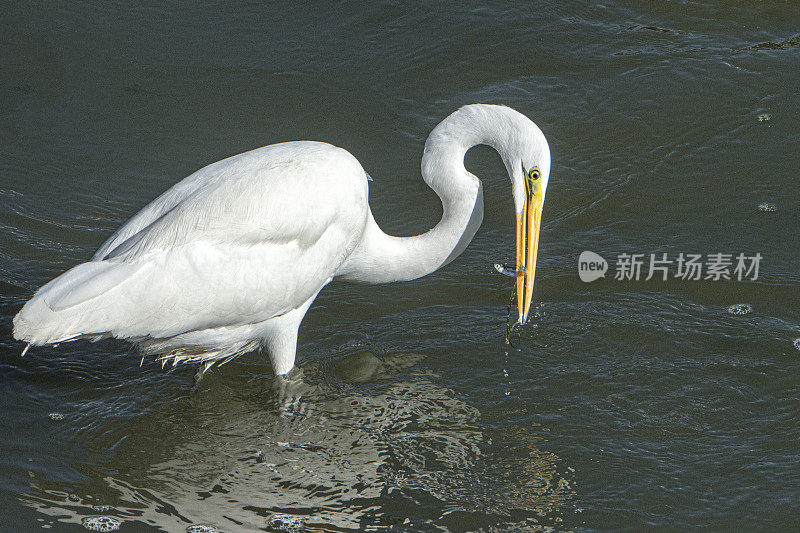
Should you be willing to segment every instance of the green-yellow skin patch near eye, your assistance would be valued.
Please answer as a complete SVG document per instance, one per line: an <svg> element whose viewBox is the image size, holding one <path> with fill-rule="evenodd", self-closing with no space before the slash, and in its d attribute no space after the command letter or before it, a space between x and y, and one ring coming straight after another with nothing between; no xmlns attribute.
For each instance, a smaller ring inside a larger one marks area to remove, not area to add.
<svg viewBox="0 0 800 533"><path fill-rule="evenodd" d="M535 198L541 195L541 183L540 179L541 175L540 170L536 167L532 167L530 170L524 173L524 180L526 192L526 196L529 198Z"/></svg>

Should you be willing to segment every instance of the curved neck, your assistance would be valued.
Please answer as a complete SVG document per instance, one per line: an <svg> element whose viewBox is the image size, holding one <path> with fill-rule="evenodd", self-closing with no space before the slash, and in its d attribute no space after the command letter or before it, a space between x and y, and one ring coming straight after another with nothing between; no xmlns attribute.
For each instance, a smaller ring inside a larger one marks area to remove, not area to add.
<svg viewBox="0 0 800 533"><path fill-rule="evenodd" d="M495 148L507 161L508 131L513 130L508 113L509 109L499 106L467 106L450 115L434 129L426 142L421 166L423 180L440 196L443 208L442 218L436 226L422 235L411 237L395 237L387 235L377 226L370 211L362 240L340 270L339 275L345 279L376 283L411 280L424 276L447 264L463 252L477 231L483 219L483 193L481 181L464 168L464 156L469 149L478 144L486 144Z"/></svg>

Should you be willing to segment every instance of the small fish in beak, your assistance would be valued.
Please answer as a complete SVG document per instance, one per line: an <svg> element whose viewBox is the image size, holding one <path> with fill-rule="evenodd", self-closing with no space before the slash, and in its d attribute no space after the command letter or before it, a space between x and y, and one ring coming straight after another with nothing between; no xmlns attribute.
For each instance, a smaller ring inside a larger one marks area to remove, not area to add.
<svg viewBox="0 0 800 533"><path fill-rule="evenodd" d="M496 263L494 267L498 273L514 278L516 278L517 274L515 269L504 264Z"/></svg>

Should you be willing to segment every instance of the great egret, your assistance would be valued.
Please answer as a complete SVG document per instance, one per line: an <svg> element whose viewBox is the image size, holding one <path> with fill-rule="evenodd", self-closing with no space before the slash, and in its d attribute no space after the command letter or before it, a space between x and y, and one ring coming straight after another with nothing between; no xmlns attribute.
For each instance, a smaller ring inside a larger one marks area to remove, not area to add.
<svg viewBox="0 0 800 533"><path fill-rule="evenodd" d="M541 216L551 164L549 147L541 130L525 116L506 106L475 104L461 107L436 126L426 141L421 167L423 180L442 198L443 217L435 227L422 235L402 238L386 235L376 224L368 203L368 175L348 151L322 142L298 141L266 146L211 164L180 181L133 216L102 245L89 262L80 264L41 287L14 318L14 337L33 346L82 339L114 337L135 342L145 354L161 355L163 361L202 363L206 368L262 346L269 353L275 375L287 374L294 365L299 324L320 290L334 279L379 283L417 279L451 262L466 248L483 220L482 182L463 167L466 150L481 143L497 149L511 178L516 217L516 284L519 323L526 322L531 303Z"/></svg>

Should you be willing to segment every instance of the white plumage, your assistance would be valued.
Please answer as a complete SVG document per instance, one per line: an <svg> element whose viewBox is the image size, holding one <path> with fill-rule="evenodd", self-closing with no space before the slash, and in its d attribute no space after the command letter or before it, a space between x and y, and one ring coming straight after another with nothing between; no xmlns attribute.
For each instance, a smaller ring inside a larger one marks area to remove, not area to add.
<svg viewBox="0 0 800 533"><path fill-rule="evenodd" d="M269 352L276 375L288 372L293 367L299 324L319 291L335 277L367 282L383 282L421 277L456 257L467 245L482 221L482 194L479 180L463 169L463 155L470 146L480 143L491 144L501 153L514 183L517 212L521 213L514 170L529 163L545 167L543 187L549 173L549 150L542 134L526 117L506 107L475 105L457 111L436 128L426 144L422 175L442 198L444 213L441 223L419 237L398 238L385 235L375 223L368 205L368 176L350 152L324 143L301 141L267 146L214 163L185 178L142 209L112 235L87 263L80 264L43 286L14 318L14 336L35 346L84 338L116 337L137 343L142 350L178 362L221 363L241 353L263 347Z"/></svg>

